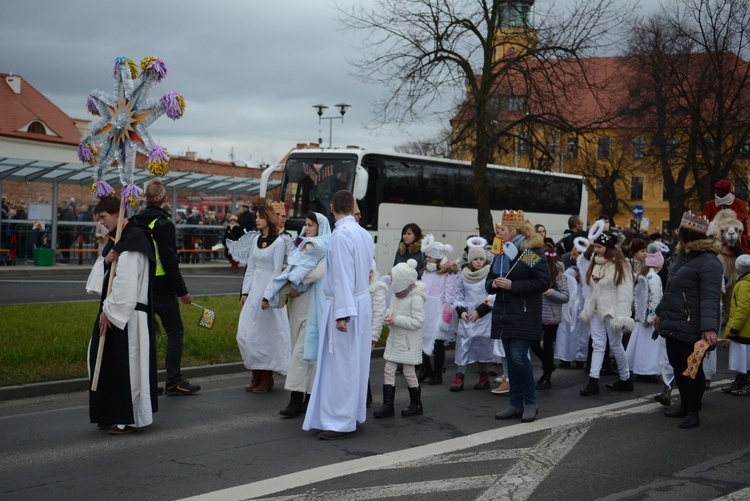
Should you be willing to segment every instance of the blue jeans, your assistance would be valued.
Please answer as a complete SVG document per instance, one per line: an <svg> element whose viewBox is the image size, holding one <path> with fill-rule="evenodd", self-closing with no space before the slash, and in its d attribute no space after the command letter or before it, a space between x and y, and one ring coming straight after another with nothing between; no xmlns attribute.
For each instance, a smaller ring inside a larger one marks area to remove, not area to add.
<svg viewBox="0 0 750 501"><path fill-rule="evenodd" d="M502 340L506 355L507 366L506 370L506 374L510 381L510 406L523 407L524 404L531 405L536 405L534 374L529 357L529 350L531 342L529 340L517 338L503 338Z"/></svg>

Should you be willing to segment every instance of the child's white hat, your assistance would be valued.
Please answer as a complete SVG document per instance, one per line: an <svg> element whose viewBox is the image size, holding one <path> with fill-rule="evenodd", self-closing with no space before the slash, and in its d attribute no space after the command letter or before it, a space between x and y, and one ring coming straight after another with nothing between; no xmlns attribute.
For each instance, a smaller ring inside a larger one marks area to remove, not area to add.
<svg viewBox="0 0 750 501"><path fill-rule="evenodd" d="M417 281L417 270L416 272L417 263L414 259L410 259L405 263L400 263L394 266L391 271L391 275L392 279L391 284L394 293L402 292Z"/></svg>
<svg viewBox="0 0 750 501"><path fill-rule="evenodd" d="M423 237L421 247L422 252L428 257L438 259L440 260L441 264L447 260L447 255L453 253L453 247L449 244L445 244L436 241L433 235L429 234Z"/></svg>

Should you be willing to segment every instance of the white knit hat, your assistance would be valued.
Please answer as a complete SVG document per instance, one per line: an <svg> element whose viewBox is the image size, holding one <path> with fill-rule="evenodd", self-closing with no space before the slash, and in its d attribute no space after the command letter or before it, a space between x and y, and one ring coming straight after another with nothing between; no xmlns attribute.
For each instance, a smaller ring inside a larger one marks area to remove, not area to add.
<svg viewBox="0 0 750 501"><path fill-rule="evenodd" d="M421 250L427 257L439 259L442 265L447 259L447 255L453 253L453 247L449 244L444 244L436 241L433 235L429 234L422 238Z"/></svg>
<svg viewBox="0 0 750 501"><path fill-rule="evenodd" d="M418 275L416 270L417 264L416 260L410 258L407 262L398 264L393 267L391 271L391 286L395 294L396 293L400 293L416 282Z"/></svg>
<svg viewBox="0 0 750 501"><path fill-rule="evenodd" d="M750 255L744 254L736 258L735 265L736 270L740 274L744 274L750 272Z"/></svg>
<svg viewBox="0 0 750 501"><path fill-rule="evenodd" d="M467 257L468 262L470 262L477 258L481 257L487 260L485 248L487 244L487 240L479 236L474 236L467 239L466 244L468 248Z"/></svg>

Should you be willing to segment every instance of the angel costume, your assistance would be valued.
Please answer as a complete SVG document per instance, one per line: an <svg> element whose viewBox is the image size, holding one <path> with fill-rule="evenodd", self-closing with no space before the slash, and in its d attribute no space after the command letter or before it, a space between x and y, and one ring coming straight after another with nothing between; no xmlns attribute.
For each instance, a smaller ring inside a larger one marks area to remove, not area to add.
<svg viewBox="0 0 750 501"><path fill-rule="evenodd" d="M581 328L579 317L583 304L580 285L578 281L578 267L569 267L564 273L568 288L570 298L568 303L562 306L562 319L558 327L557 338L555 344L554 358L566 362L584 362L587 357L587 349L588 336L583 335Z"/></svg>
<svg viewBox="0 0 750 501"><path fill-rule="evenodd" d="M372 328L371 321L372 309L369 291L369 277L374 249L372 238L366 230L357 224L353 216L349 215L336 221L326 256L326 271L323 281L326 300L321 321L317 368L311 397L303 426L304 430L317 429L336 432L354 432L358 423L366 422L366 399L370 366L371 338ZM348 319L346 332L339 331L336 327L338 319Z"/></svg>
<svg viewBox="0 0 750 501"><path fill-rule="evenodd" d="M299 296L291 298L289 302L289 314L292 351L285 386L286 390L310 394L314 379L317 355L317 346L319 321L325 301L321 280L325 270L325 254L331 233L328 219L321 214L315 213L319 231L316 237L305 237L304 228L301 234L302 240L297 247L288 256L288 266L270 282L264 294L272 306L279 303L279 292L286 283L290 283L293 288L301 292Z"/></svg>
<svg viewBox="0 0 750 501"><path fill-rule="evenodd" d="M257 234L246 234L244 238L252 238L250 252L241 292L248 295L241 311L238 326L237 341L245 367L250 370L273 371L282 375L287 375L291 348L289 320L285 309L272 307L262 310L261 304L265 290L272 278L281 273L286 251L285 242L282 238L275 237L272 242L264 247L270 239Z"/></svg>
<svg viewBox="0 0 750 501"><path fill-rule="evenodd" d="M639 275L636 280L634 301L635 309L635 326L626 349L626 357L628 365L635 375L661 375L660 360L661 347L658 340L651 339L654 329L653 323L655 315L655 310L662 298L662 284L657 272L652 267L646 276Z"/></svg>
<svg viewBox="0 0 750 501"><path fill-rule="evenodd" d="M457 311L470 313L476 310L481 316L475 322L459 320L458 325L455 349L455 363L459 366L466 366L476 362L499 363L501 359L493 354L493 341L490 336L491 315L486 314L491 312L495 299L494 295L488 295L485 289L484 281L489 271L489 265L486 265L478 271L471 270L470 266L464 267L457 279L457 284L453 304Z"/></svg>
<svg viewBox="0 0 750 501"><path fill-rule="evenodd" d="M154 332L150 327L153 323L153 312L150 299L150 278L155 267L155 261L152 243L143 230L132 224L124 227L120 241L116 245L110 240L102 252L105 256L113 247L119 254L111 292L106 295L110 266L98 260L91 275L103 277L101 305L93 331L88 354L90 378L94 371L100 340L105 339L97 390L89 392L89 413L91 423L128 425L138 428L153 424L153 413L158 410L157 393L156 346ZM104 312L113 325L102 339L99 334L98 318Z"/></svg>

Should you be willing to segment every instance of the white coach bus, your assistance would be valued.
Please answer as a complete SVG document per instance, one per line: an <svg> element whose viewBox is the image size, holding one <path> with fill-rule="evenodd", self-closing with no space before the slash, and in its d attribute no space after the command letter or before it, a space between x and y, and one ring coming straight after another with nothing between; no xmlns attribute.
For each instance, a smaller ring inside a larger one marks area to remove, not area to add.
<svg viewBox="0 0 750 501"><path fill-rule="evenodd" d="M286 163L270 167L263 172L261 179L260 196L265 197L267 183L272 172L283 171L280 198L290 211L286 229L296 231L302 228L305 216L312 211L329 215L332 195L343 188L355 194L362 216L360 224L372 233L376 243L376 260L380 274L390 272L401 235L401 229L408 223L417 223L425 234L432 233L438 241L450 244L455 248L450 260L458 259L468 237L479 234L473 187L473 171L470 163L436 158L359 149L310 149L291 152ZM493 220L499 222L503 209L522 209L533 224L544 224L549 237L556 241L561 238L571 215L578 214L586 221L588 197L582 176L490 165L488 171L490 202Z"/></svg>

